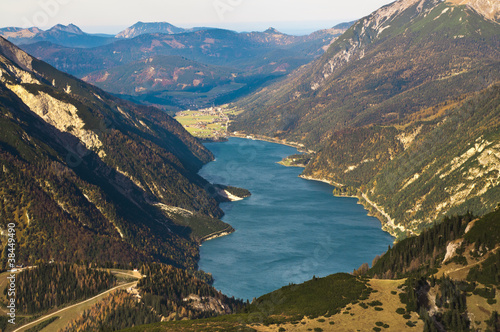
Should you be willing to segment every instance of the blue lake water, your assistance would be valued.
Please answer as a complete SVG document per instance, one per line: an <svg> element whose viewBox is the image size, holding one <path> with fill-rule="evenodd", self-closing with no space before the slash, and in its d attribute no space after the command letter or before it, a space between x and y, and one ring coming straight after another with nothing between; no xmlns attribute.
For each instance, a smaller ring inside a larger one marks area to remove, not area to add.
<svg viewBox="0 0 500 332"><path fill-rule="evenodd" d="M349 272L366 262L370 264L375 256L384 252L394 239L382 230L380 223L376 218L367 216L367 211L353 198L339 198L332 195L333 187L328 184L299 178L302 168L287 167L277 164L282 158L298 152L294 148L273 143L236 138L231 138L226 143L209 143L205 146L214 153L216 160L204 166L199 174L211 182L241 187L251 191L252 196L241 201L222 203L221 208L226 212L222 220L232 225L236 232L230 235L205 242L200 249L200 269L213 274L215 287L227 295L250 300L289 284L309 280L314 276L321 277L338 272Z"/></svg>

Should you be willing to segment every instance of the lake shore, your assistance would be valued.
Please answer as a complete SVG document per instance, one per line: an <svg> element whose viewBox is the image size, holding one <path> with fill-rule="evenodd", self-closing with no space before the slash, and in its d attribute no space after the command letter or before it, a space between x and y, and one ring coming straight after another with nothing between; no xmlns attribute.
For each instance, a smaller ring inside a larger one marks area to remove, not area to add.
<svg viewBox="0 0 500 332"><path fill-rule="evenodd" d="M357 205L358 204L362 205L367 212L367 215L377 218L381 224L381 229L389 234L396 239L398 236L398 231L403 231L402 226L396 225L390 216L386 213L381 213L381 208L365 198L363 193L356 195L333 195L334 197L349 198L354 198L358 199ZM244 133L237 134L233 133L228 136L230 137L234 137L253 140L259 140L279 144L296 148L299 152L310 153L316 153L312 150L307 150L303 144L293 142L289 142L285 140L275 139L269 137L258 135L248 135ZM344 186L343 184L322 178L317 178L310 176L300 174L299 177L306 180L323 182L337 188L340 188ZM286 165L281 162L276 162L279 164L286 167L303 167L296 165Z"/></svg>
<svg viewBox="0 0 500 332"><path fill-rule="evenodd" d="M278 139L269 137L262 135L249 135L245 133L234 133L229 134L228 137L233 137L253 140L264 141L283 145L295 148L300 152L307 153L315 153L315 151L313 150L307 150L303 144L295 142L290 142L283 139Z"/></svg>

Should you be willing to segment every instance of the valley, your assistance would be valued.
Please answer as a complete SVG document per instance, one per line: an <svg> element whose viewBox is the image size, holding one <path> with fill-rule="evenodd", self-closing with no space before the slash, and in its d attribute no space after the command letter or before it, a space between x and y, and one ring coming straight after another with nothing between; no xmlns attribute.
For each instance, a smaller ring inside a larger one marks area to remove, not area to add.
<svg viewBox="0 0 500 332"><path fill-rule="evenodd" d="M331 3L308 24L307 18L320 4L301 7L292 1L285 7L258 8L258 2L230 3L226 9L198 6L189 9L159 10L173 4L159 1L154 10L127 0L106 19L109 34L91 25L104 19L77 0L52 7L38 4L31 14L12 1L0 13L3 21L15 23L16 13L25 13L23 27L0 27L0 331L8 331L317 331L500 331L500 5L490 0L397 0L361 14L360 4L354 21L318 28L321 16L331 23L341 6ZM273 27L257 31L224 29L241 15L250 17L253 11L274 17L273 26L317 24L304 35L287 34ZM188 14L194 20L199 14L220 16L217 24L187 27L160 21L138 21L150 17ZM27 17L48 17L39 27L27 26Z"/></svg>

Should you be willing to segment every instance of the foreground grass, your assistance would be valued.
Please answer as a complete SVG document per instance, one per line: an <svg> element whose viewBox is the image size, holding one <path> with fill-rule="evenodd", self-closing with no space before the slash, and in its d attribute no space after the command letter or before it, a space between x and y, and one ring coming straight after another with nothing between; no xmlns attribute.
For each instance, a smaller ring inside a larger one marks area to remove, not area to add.
<svg viewBox="0 0 500 332"><path fill-rule="evenodd" d="M269 326L285 324L303 319L305 315L311 319L326 315L331 316L342 311L340 310L349 304L369 297L371 290L367 285L367 281L344 273L340 273L321 278L316 278L298 285L290 285L263 296L254 301L245 311L238 314L221 316L212 319L158 323L129 329L123 331L256 331L263 326Z"/></svg>

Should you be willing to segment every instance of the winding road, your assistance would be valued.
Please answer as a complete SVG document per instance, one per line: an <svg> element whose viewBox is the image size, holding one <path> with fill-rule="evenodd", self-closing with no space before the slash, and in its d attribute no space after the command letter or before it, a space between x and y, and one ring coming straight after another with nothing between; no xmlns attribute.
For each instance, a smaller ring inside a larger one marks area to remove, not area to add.
<svg viewBox="0 0 500 332"><path fill-rule="evenodd" d="M14 332L22 331L26 329L34 326L52 317L60 314L77 306L79 306L89 302L105 296L114 291L120 289L125 289L136 286L138 282L138 280L124 284L119 285L112 288L93 297L72 305L59 310L50 314L44 316L34 321L28 323L18 328L13 331ZM129 275L131 274L120 272L113 272L116 273L125 274Z"/></svg>

